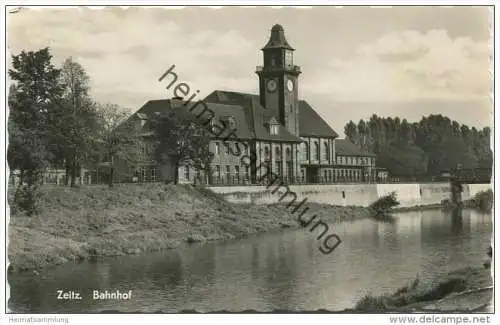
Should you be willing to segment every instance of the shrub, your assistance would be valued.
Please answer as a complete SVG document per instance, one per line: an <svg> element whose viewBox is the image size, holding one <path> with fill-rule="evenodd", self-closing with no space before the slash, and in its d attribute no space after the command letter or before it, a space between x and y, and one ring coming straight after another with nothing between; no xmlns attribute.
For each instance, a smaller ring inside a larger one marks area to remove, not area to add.
<svg viewBox="0 0 500 325"><path fill-rule="evenodd" d="M26 185L21 185L17 190L14 196L13 204L11 208L13 213L17 210L25 211L28 216L30 216L37 213L39 209L39 201L41 193L40 192L38 186L34 185L30 186Z"/></svg>
<svg viewBox="0 0 500 325"><path fill-rule="evenodd" d="M467 201L465 203L466 206L477 210L481 212L491 212L491 211L493 204L493 193L491 189L489 189L485 191L478 192L474 197Z"/></svg>
<svg viewBox="0 0 500 325"><path fill-rule="evenodd" d="M389 222L394 222L395 218L390 214L390 210L394 207L400 204L397 198L396 192L391 192L390 194L381 197L371 204L368 208L370 212L372 217L378 221Z"/></svg>

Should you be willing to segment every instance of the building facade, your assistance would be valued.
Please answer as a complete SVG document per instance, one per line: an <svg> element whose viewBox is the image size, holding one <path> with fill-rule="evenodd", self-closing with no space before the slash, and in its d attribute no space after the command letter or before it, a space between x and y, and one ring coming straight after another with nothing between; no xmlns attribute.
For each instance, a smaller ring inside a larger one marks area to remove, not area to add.
<svg viewBox="0 0 500 325"><path fill-rule="evenodd" d="M334 177L334 182L385 182L388 178L388 174L386 170L376 167L376 155L372 153L363 151L347 139L335 139L336 151L336 165Z"/></svg>
<svg viewBox="0 0 500 325"><path fill-rule="evenodd" d="M324 183L346 181L359 181L376 180L374 154L360 152L353 144L346 144L346 140L338 140L338 135L307 101L299 99L299 77L301 73L300 67L295 65L293 55L295 50L286 40L283 27L277 24L272 27L269 42L262 48L263 64L255 69L258 77L259 95L220 90L215 90L202 101L206 111L210 112L210 117L214 120L222 121L231 128L235 138L225 141L214 136L210 142L210 150L214 155L211 167L211 177L198 170L185 166L181 166L178 173L180 183L210 182L214 184L258 184L270 169L285 183ZM151 134L148 128L148 120L152 119L168 110L186 109L187 103L177 97L169 100L157 100L148 102L130 118L138 125L139 133L144 134L144 143L149 143L148 138ZM137 168L134 179L138 181L153 181L168 180L173 174L170 166L159 166L152 161L143 161ZM243 144L246 152L254 161L252 166L243 164L240 156L235 156L229 147ZM173 82L178 78L172 71L167 77Z"/></svg>

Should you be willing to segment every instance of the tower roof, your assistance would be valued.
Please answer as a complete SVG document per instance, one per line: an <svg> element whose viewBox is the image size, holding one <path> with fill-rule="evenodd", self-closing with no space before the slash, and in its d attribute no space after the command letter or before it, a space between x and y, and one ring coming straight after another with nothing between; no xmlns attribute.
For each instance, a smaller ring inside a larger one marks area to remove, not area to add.
<svg viewBox="0 0 500 325"><path fill-rule="evenodd" d="M262 49L262 50L276 48L282 48L292 50L294 50L289 44L286 39L284 34L284 30L282 26L280 24L276 24L272 27L271 32L271 34L268 42Z"/></svg>

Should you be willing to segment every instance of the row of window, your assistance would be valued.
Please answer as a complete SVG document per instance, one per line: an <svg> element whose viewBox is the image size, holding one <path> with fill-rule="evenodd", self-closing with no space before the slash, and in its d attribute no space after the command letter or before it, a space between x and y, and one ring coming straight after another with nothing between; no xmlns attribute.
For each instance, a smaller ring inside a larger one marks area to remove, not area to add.
<svg viewBox="0 0 500 325"><path fill-rule="evenodd" d="M248 166L241 168L237 165L234 166L226 165L224 169L224 174L220 165L215 165L214 176L219 179L223 177L229 180L231 176L238 178L243 177L246 179L250 179L250 171ZM353 179L362 179L362 170L344 169L336 169L334 170L324 170L322 176L325 181L333 181L340 178ZM137 177L139 181L157 181L157 169L152 167L140 167L136 172L135 177ZM200 170L184 166L184 179L189 180L193 174L196 178L200 178L201 174ZM287 175L291 177L293 176L293 171L292 164L290 163L286 165L287 171ZM276 165L275 168L276 175L281 175L282 171L282 165ZM301 176L304 180L304 169L301 169Z"/></svg>
<svg viewBox="0 0 500 325"><path fill-rule="evenodd" d="M236 165L232 168L232 166L228 165L225 166L224 175L222 174L221 165L216 165L214 171L214 176L219 179L224 176L228 179L232 176L238 177L244 177L249 180L250 176L250 170L248 166L243 167L245 168L240 168L240 166ZM193 176L192 170L189 166L184 166L184 180L190 180L192 174ZM199 169L194 169L193 167L194 171L195 178L201 178L201 173Z"/></svg>
<svg viewBox="0 0 500 325"><path fill-rule="evenodd" d="M360 180L362 176L362 172L360 170L342 169L337 169L335 170L323 170L323 181L334 181L336 180L345 178L346 179L356 179ZM301 172L301 176L303 180L304 178L304 171L302 168Z"/></svg>
<svg viewBox="0 0 500 325"><path fill-rule="evenodd" d="M228 178L232 175L237 176L235 177L243 176L248 179L249 179L250 175L250 168L246 165L243 169L243 173L244 174L240 175L240 166L236 165L235 165L232 169L230 165L226 165L225 168L225 174L226 178ZM222 173L221 166L216 164L215 169L215 177L220 178L223 176Z"/></svg>
<svg viewBox="0 0 500 325"><path fill-rule="evenodd" d="M357 180L361 179L363 175L361 170L343 169L336 169L335 172L335 176L338 178L357 179Z"/></svg>
<svg viewBox="0 0 500 325"><path fill-rule="evenodd" d="M337 169L333 170L329 169L330 170L323 170L323 172L321 181L326 182L332 182L338 180L344 179L355 180L361 180L361 179L363 175L361 170L344 169ZM305 178L305 170L301 168L300 174L301 172L301 178L304 182Z"/></svg>
<svg viewBox="0 0 500 325"><path fill-rule="evenodd" d="M368 157L354 157L338 156L337 159L337 164L344 165L359 165L374 166L376 161L372 158Z"/></svg>
<svg viewBox="0 0 500 325"><path fill-rule="evenodd" d="M244 154L244 149L248 149L247 150L246 154L249 154L249 150L248 146L238 143L239 142L232 144L234 145L233 149L229 143L214 142L214 155L218 156L222 154L222 152L224 152L225 155L233 155L236 153ZM221 150L221 146L225 148L224 151L222 151Z"/></svg>
<svg viewBox="0 0 500 325"><path fill-rule="evenodd" d="M320 145L318 141L314 141L313 144L313 154L312 156L314 160L320 161ZM304 142L302 143L303 155L303 160L310 160L310 150L308 142ZM324 156L327 161L331 160L330 159L330 147L327 141L323 141L323 151L325 154Z"/></svg>
<svg viewBox="0 0 500 325"><path fill-rule="evenodd" d="M279 147L275 147L275 150L274 157L276 161L281 161L282 159L282 155L281 148ZM264 161L269 161L270 159L270 150L268 146L265 146L263 152L264 150ZM286 161L290 161L292 159L291 154L291 150L288 146L285 151L285 159ZM260 150L260 151L262 155L262 147Z"/></svg>
<svg viewBox="0 0 500 325"><path fill-rule="evenodd" d="M186 180L190 180L191 176L191 168L188 166L184 166L184 179ZM196 178L200 178L201 177L201 173L199 169L195 169L194 167L194 174Z"/></svg>
<svg viewBox="0 0 500 325"><path fill-rule="evenodd" d="M247 179L250 179L250 171L248 166L241 168L237 165L234 166L226 165L223 172L221 165L215 165L214 177L220 178L224 176L228 179L232 176L238 177L243 176ZM336 169L334 175L332 170L324 170L323 175L324 179L329 181L334 180L334 176L338 178L360 179L362 174L360 170L344 169ZM157 169L152 167L149 168L145 167L141 167L136 171L135 176L140 181L157 181ZM195 175L196 178L200 178L201 174L199 169L192 170L189 166L184 166L184 179L189 180L191 179L191 175ZM289 162L286 166L287 176L293 176L293 166ZM282 175L282 164L275 164L275 173L278 175ZM301 173L302 178L304 178L304 171L302 168Z"/></svg>
<svg viewBox="0 0 500 325"><path fill-rule="evenodd" d="M373 158L367 157L353 157L337 156L337 164L354 165L371 165L373 166L375 162ZM313 159L320 161L320 145L318 141L314 141L313 152ZM310 154L309 145L306 141L302 143L303 155L303 160L310 160ZM328 162L330 159L330 146L326 140L323 144L324 157ZM264 161L270 160L270 151L269 146L264 146L266 147L260 149L260 154L263 150ZM280 147L275 147L274 158L278 161L282 160L282 153ZM221 142L215 142L215 155L221 155ZM286 148L285 153L285 160L288 161L292 159L291 152L291 148ZM232 154L229 145L223 145L225 148L224 154L228 155ZM238 152L237 148L234 152ZM239 144L235 144L236 147Z"/></svg>
<svg viewBox="0 0 500 325"><path fill-rule="evenodd" d="M139 181L156 181L158 180L157 175L157 169L154 167L139 167L136 171L134 177Z"/></svg>

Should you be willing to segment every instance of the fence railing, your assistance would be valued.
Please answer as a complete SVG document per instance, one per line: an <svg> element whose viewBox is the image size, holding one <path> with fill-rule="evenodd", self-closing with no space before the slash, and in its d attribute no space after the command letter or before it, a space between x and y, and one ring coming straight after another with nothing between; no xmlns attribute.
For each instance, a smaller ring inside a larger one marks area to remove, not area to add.
<svg viewBox="0 0 500 325"><path fill-rule="evenodd" d="M254 186L280 182L287 185L304 185L327 184L381 184L438 183L449 182L449 179L438 177L412 178L400 178L396 177L386 178L375 177L369 178L344 177L338 176L333 178L320 176L307 178L295 177L281 177L274 180L265 178L259 181L251 180L249 177L243 176L228 176L214 177L210 180L203 177L198 177L188 180L180 179L178 183L186 183L209 186ZM119 184L131 184L160 183L166 181L153 177L143 177L135 179L115 180L114 183ZM87 178L77 178L76 184L80 185L108 185L108 179L103 177L98 180L93 179L89 182ZM461 177L456 179L463 183L490 183L491 180L485 177L481 177L469 178ZM44 185L62 186L66 186L65 178L46 178L43 182ZM8 183L10 186L17 185L17 182L11 177Z"/></svg>
<svg viewBox="0 0 500 325"><path fill-rule="evenodd" d="M219 178L215 177L210 181L201 179L192 181L184 181L184 183L188 183L201 184L209 186L256 186L267 185L280 182L287 185L314 185L325 184L323 185L332 184L387 184L410 183L440 183L447 182L446 180L436 179L428 178L430 179L412 179L390 178L367 178L365 179L345 177L336 177L332 178L326 177L312 177L304 179L305 178L284 177L273 180L265 178L259 181L252 182L249 178L228 177L221 177Z"/></svg>

